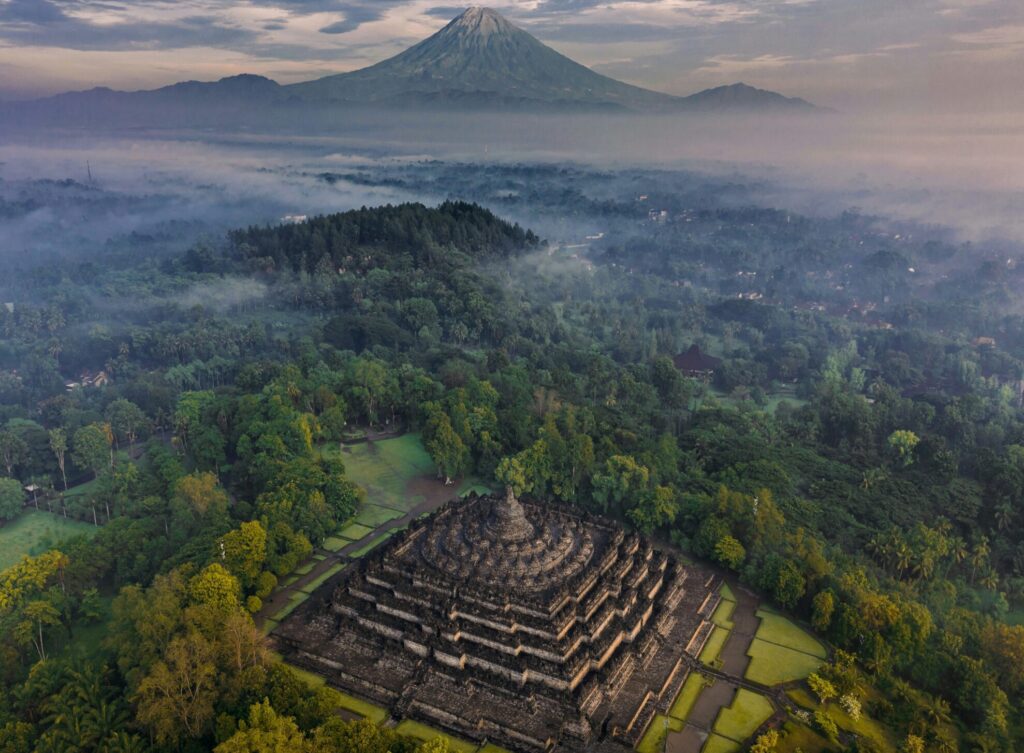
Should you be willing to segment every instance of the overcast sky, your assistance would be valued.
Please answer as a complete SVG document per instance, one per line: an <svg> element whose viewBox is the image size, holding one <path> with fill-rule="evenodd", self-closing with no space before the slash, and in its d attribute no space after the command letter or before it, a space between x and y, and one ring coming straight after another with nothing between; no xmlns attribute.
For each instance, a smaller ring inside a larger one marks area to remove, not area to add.
<svg viewBox="0 0 1024 753"><path fill-rule="evenodd" d="M686 94L711 86L742 81L848 111L898 107L916 110L1024 112L1024 0L575 0L496 0L490 5L559 51L607 75L666 92ZM100 85L124 89L149 88L188 79L210 80L242 72L259 73L286 83L359 68L389 56L436 31L465 7L421 0L0 0L0 98L20 98Z"/></svg>

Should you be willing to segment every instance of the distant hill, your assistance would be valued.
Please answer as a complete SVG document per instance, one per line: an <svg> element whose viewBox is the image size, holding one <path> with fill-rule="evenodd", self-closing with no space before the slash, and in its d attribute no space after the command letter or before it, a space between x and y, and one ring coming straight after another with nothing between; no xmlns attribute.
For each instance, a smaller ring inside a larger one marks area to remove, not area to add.
<svg viewBox="0 0 1024 753"><path fill-rule="evenodd" d="M228 116L244 117L321 112L327 109L381 108L551 111L580 110L653 113L812 112L819 109L807 101L737 83L679 97L638 87L603 76L553 50L491 9L471 7L430 37L399 54L364 69L284 86L262 76L240 75L208 83L190 81L150 91L122 92L99 88L2 108L6 119L58 119L65 124L126 120L135 123L140 116L167 125L201 124Z"/></svg>

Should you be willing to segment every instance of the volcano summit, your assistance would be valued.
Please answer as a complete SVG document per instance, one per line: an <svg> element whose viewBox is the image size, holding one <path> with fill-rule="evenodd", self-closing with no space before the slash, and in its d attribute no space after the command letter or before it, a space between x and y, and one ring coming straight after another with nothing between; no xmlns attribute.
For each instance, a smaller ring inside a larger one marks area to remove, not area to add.
<svg viewBox="0 0 1024 753"><path fill-rule="evenodd" d="M641 113L812 112L819 109L805 101L738 83L709 89L684 98L633 86L597 73L550 48L491 9L475 7L465 11L437 33L397 55L366 68L285 86L263 76L241 75L210 82L184 82L150 91L122 92L99 88L4 107L0 112L4 120L30 122L150 124L187 126L232 119L250 124L256 119L295 121L361 109L637 112Z"/></svg>

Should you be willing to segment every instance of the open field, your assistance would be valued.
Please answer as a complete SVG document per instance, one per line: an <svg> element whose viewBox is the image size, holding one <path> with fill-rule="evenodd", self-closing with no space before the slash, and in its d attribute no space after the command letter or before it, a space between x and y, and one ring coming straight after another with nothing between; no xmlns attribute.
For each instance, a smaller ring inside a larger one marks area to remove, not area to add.
<svg viewBox="0 0 1024 753"><path fill-rule="evenodd" d="M367 490L367 503L408 513L421 500L407 494L407 486L413 478L435 474L436 468L425 448L418 433L411 433L396 438L346 445L343 450L334 444L324 446L320 451L326 456L339 457L345 466L346 476ZM358 522L373 526L380 524L371 524L357 518Z"/></svg>
<svg viewBox="0 0 1024 753"><path fill-rule="evenodd" d="M665 740L669 731L679 732L683 727L683 723L658 713L652 720L645 733L636 747L637 753L662 753L665 747Z"/></svg>
<svg viewBox="0 0 1024 753"><path fill-rule="evenodd" d="M25 555L33 556L58 546L60 542L79 534L92 535L97 529L91 524L63 518L43 510L29 509L14 520L0 528L0 569L4 569L17 563Z"/></svg>

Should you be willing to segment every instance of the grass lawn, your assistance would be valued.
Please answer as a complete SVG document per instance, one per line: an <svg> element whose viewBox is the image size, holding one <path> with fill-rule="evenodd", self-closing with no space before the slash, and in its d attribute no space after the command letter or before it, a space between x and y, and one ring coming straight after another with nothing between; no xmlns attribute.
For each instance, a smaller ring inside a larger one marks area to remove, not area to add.
<svg viewBox="0 0 1024 753"><path fill-rule="evenodd" d="M831 749L831 743L825 738L805 725L790 721L783 725L782 733L775 753L794 753L799 750L805 753L817 753Z"/></svg>
<svg viewBox="0 0 1024 753"><path fill-rule="evenodd" d="M264 635L268 635L277 627L279 623L272 619L268 618L264 620L264 622L261 631Z"/></svg>
<svg viewBox="0 0 1024 753"><path fill-rule="evenodd" d="M723 600L735 602L736 598L734 594L728 584L723 582L719 590L720 595Z"/></svg>
<svg viewBox="0 0 1024 753"><path fill-rule="evenodd" d="M357 523L353 523L348 525L338 532L336 536L353 541L359 541L372 532L374 528Z"/></svg>
<svg viewBox="0 0 1024 753"><path fill-rule="evenodd" d="M711 734L708 737L700 753L737 753L741 750L741 745L734 741L716 734Z"/></svg>
<svg viewBox="0 0 1024 753"><path fill-rule="evenodd" d="M323 573L313 580L303 586L299 591L306 594L312 594L318 588L328 579L343 569L345 564L339 562L329 568Z"/></svg>
<svg viewBox="0 0 1024 753"><path fill-rule="evenodd" d="M745 689L740 688L734 697L732 704L719 712L713 727L713 731L722 736L738 742L744 741L752 735L758 727L772 715L773 708L770 702L764 696Z"/></svg>
<svg viewBox="0 0 1024 753"><path fill-rule="evenodd" d="M404 720L397 725L395 732L399 734L414 738L425 742L439 738L446 740L450 750L454 753L473 753L477 750L478 745L449 735L424 724L411 720Z"/></svg>
<svg viewBox="0 0 1024 753"><path fill-rule="evenodd" d="M762 608L758 610L757 615L761 621L756 637L762 640L824 659L828 656L825 648L818 640L789 620L776 613Z"/></svg>
<svg viewBox="0 0 1024 753"><path fill-rule="evenodd" d="M734 627L731 617L736 607L736 602L723 599L716 608L715 612L712 616L712 622L718 626L730 630Z"/></svg>
<svg viewBox="0 0 1024 753"><path fill-rule="evenodd" d="M73 520L41 510L30 509L22 513L19 517L0 528L0 569L5 569L17 563L26 555L34 556L57 547L61 542L78 534L92 535L97 529L91 524Z"/></svg>
<svg viewBox="0 0 1024 753"><path fill-rule="evenodd" d="M752 658L744 675L747 679L767 685L772 685L802 679L817 670L824 661L819 657L755 638L746 653Z"/></svg>
<svg viewBox="0 0 1024 753"><path fill-rule="evenodd" d="M309 598L309 594L298 591L293 593L286 605L270 618L279 622L289 615L296 608L307 599Z"/></svg>
<svg viewBox="0 0 1024 753"><path fill-rule="evenodd" d="M652 720L645 733L636 747L637 753L660 753L664 750L666 737L669 731L680 731L683 727L683 723L675 719L670 718L658 713Z"/></svg>
<svg viewBox="0 0 1024 753"><path fill-rule="evenodd" d="M687 678L669 711L669 716L674 720L685 722L703 689L711 682L698 673L692 672Z"/></svg>
<svg viewBox="0 0 1024 753"><path fill-rule="evenodd" d="M511 753L507 750L491 743L489 743L480 749L479 753Z"/></svg>
<svg viewBox="0 0 1024 753"><path fill-rule="evenodd" d="M340 458L346 467L346 476L367 490L367 501L373 504L407 512L423 499L414 495L407 495L406 490L409 481L425 474L434 475L436 468L425 448L418 433L410 433L397 438L348 445L341 452L337 444L325 445L321 450L323 454Z"/></svg>
<svg viewBox="0 0 1024 753"><path fill-rule="evenodd" d="M714 663L717 659L729 635L729 630L716 626L704 646L698 658L702 662L709 665Z"/></svg>
<svg viewBox="0 0 1024 753"><path fill-rule="evenodd" d="M366 504L360 510L356 518L356 522L373 529L391 520L401 517L404 513L400 510L382 507L375 504Z"/></svg>
<svg viewBox="0 0 1024 753"><path fill-rule="evenodd" d="M377 724L384 722L390 715L388 711L375 705L339 691L334 691L338 700L338 706L361 716Z"/></svg>
<svg viewBox="0 0 1024 753"><path fill-rule="evenodd" d="M352 540L335 536L329 536L325 538L322 546L326 550L333 553L340 551L342 548L354 542Z"/></svg>
<svg viewBox="0 0 1024 753"><path fill-rule="evenodd" d="M359 549L351 553L351 557L358 558L363 556L374 549L393 535L393 532L375 538L367 543Z"/></svg>
<svg viewBox="0 0 1024 753"><path fill-rule="evenodd" d="M894 753L897 748L896 742L888 728L864 713L856 720L850 717L837 703L834 702L825 707L828 715L837 725L840 729L871 740L881 753ZM812 712L820 706L811 693L802 687L787 691L787 695L794 703Z"/></svg>

